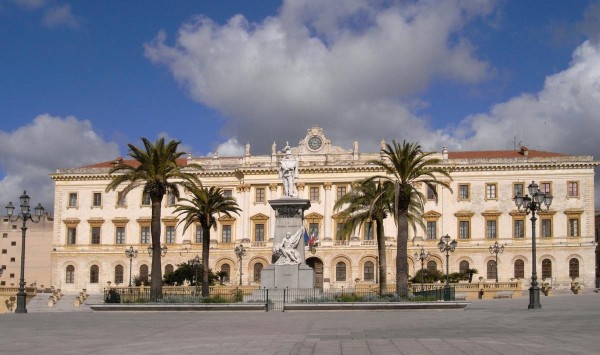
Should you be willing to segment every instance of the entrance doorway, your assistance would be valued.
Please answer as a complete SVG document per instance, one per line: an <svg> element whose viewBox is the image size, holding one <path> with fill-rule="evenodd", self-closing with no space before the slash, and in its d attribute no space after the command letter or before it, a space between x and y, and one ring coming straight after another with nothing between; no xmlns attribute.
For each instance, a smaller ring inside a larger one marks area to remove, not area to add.
<svg viewBox="0 0 600 355"><path fill-rule="evenodd" d="M315 283L314 287L318 289L323 290L323 263L319 258L315 257L311 257L306 260L306 264L311 267L314 271L315 275Z"/></svg>

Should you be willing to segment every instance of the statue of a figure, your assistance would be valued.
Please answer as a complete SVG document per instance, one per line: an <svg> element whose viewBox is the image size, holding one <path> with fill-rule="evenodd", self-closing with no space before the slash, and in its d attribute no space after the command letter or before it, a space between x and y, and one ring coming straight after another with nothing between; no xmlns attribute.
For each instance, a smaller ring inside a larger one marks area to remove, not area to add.
<svg viewBox="0 0 600 355"><path fill-rule="evenodd" d="M281 243L275 243L273 247L273 254L279 257L275 263L279 265L295 264L299 264L301 262L300 258L300 254L297 248L304 231L304 227L301 227L297 232L292 235L289 231L286 235L282 240Z"/></svg>
<svg viewBox="0 0 600 355"><path fill-rule="evenodd" d="M284 197L297 197L297 192L295 184L295 180L298 175L298 165L296 160L291 154L291 148L286 144L285 151L285 156L280 160L279 177L283 179Z"/></svg>

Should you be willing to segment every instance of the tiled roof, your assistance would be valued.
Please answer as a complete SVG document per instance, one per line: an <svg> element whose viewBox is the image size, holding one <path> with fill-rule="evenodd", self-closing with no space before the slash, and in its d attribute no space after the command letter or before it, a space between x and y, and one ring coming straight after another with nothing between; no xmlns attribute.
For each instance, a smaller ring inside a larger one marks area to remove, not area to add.
<svg viewBox="0 0 600 355"><path fill-rule="evenodd" d="M513 150L506 150L502 151L468 151L448 152L448 159L495 159L502 158L541 158L556 157L567 156L564 154L550 152L534 150L528 150L528 154L526 157L521 151Z"/></svg>
<svg viewBox="0 0 600 355"><path fill-rule="evenodd" d="M110 161L102 162L94 164L81 167L82 168L112 168L115 164L117 161L122 160L122 162L133 167L137 167L139 164L139 162L135 160L131 159L123 159L119 157L119 158ZM176 159L179 166L186 166L187 164L187 159L185 158Z"/></svg>

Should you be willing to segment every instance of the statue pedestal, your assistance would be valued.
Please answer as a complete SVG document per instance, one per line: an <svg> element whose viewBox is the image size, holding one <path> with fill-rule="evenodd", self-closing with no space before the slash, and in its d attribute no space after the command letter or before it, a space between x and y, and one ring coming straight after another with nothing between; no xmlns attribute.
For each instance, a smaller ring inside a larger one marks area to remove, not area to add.
<svg viewBox="0 0 600 355"><path fill-rule="evenodd" d="M302 288L314 288L314 272L312 268L305 264L305 251L304 236L301 236L296 251L298 251L300 263L298 264L288 262L276 264L277 260L275 256L272 261L272 264L264 268L261 272L261 287L270 288L291 288L295 289ZM305 199L293 198L282 198L275 200L269 200L269 203L276 213L275 218L275 222L274 245L281 242L287 233L294 234L303 226L303 217L304 211L310 207L310 201Z"/></svg>
<svg viewBox="0 0 600 355"><path fill-rule="evenodd" d="M306 289L314 287L314 272L312 268L305 264L289 264L287 265L270 265L264 268L261 272L261 287L264 287L268 289L279 288Z"/></svg>

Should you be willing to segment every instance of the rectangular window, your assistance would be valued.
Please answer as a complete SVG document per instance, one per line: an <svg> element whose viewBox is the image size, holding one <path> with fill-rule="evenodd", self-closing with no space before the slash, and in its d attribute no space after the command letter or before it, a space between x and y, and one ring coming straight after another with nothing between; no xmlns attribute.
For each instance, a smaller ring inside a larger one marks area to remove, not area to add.
<svg viewBox="0 0 600 355"><path fill-rule="evenodd" d="M126 206L126 200L125 196L122 191L121 191L117 193L117 205L118 207L122 207Z"/></svg>
<svg viewBox="0 0 600 355"><path fill-rule="evenodd" d="M67 230L67 243L68 245L72 245L76 244L76 228L72 227L69 227Z"/></svg>
<svg viewBox="0 0 600 355"><path fill-rule="evenodd" d="M166 242L167 244L171 244L175 242L175 226L166 226L166 231L165 236Z"/></svg>
<svg viewBox="0 0 600 355"><path fill-rule="evenodd" d="M336 190L337 200L340 200L345 194L346 196L347 191L347 187L345 186L337 186Z"/></svg>
<svg viewBox="0 0 600 355"><path fill-rule="evenodd" d="M374 240L373 226L373 222L366 222L365 225L365 231L364 240Z"/></svg>
<svg viewBox="0 0 600 355"><path fill-rule="evenodd" d="M2 249L2 254L7 254L7 249Z"/></svg>
<svg viewBox="0 0 600 355"><path fill-rule="evenodd" d="M525 235L524 224L524 220L520 219L515 219L513 222L513 238L518 239L524 239Z"/></svg>
<svg viewBox="0 0 600 355"><path fill-rule="evenodd" d="M486 184L486 199L497 199L497 184L493 183L490 183Z"/></svg>
<svg viewBox="0 0 600 355"><path fill-rule="evenodd" d="M195 242L198 243L202 243L203 241L203 231L201 225L196 225Z"/></svg>
<svg viewBox="0 0 600 355"><path fill-rule="evenodd" d="M336 236L340 233L342 232L339 232L343 229L344 223L338 222L336 225Z"/></svg>
<svg viewBox="0 0 600 355"><path fill-rule="evenodd" d="M541 219L541 237L544 238L551 238L552 236L552 219L546 218Z"/></svg>
<svg viewBox="0 0 600 355"><path fill-rule="evenodd" d="M68 207L77 207L78 205L77 197L78 197L77 193L69 193Z"/></svg>
<svg viewBox="0 0 600 355"><path fill-rule="evenodd" d="M319 200L319 187L310 187L310 201L313 202L318 202Z"/></svg>
<svg viewBox="0 0 600 355"><path fill-rule="evenodd" d="M231 189L226 189L222 190L223 192L223 196L227 197L231 197L233 196L232 191Z"/></svg>
<svg viewBox="0 0 600 355"><path fill-rule="evenodd" d="M142 206L150 206L151 204L151 198L149 193L143 193L142 198Z"/></svg>
<svg viewBox="0 0 600 355"><path fill-rule="evenodd" d="M222 242L225 243L231 243L232 237L232 226L230 225L223 225L222 230Z"/></svg>
<svg viewBox="0 0 600 355"><path fill-rule="evenodd" d="M11 241L11 246L16 246L16 241Z"/></svg>
<svg viewBox="0 0 600 355"><path fill-rule="evenodd" d="M149 244L150 238L150 226L142 226L140 232L140 243L143 244Z"/></svg>
<svg viewBox="0 0 600 355"><path fill-rule="evenodd" d="M459 199L462 200L469 200L469 185L467 184L460 184L459 187Z"/></svg>
<svg viewBox="0 0 600 355"><path fill-rule="evenodd" d="M115 243L118 244L124 244L125 242L125 227L116 227Z"/></svg>
<svg viewBox="0 0 600 355"><path fill-rule="evenodd" d="M255 241L260 242L264 241L265 224L255 224Z"/></svg>
<svg viewBox="0 0 600 355"><path fill-rule="evenodd" d="M167 196L167 206L173 206L175 205L177 201L177 197L172 193L168 193Z"/></svg>
<svg viewBox="0 0 600 355"><path fill-rule="evenodd" d="M7 238L8 237L8 233L3 233L3 238Z"/></svg>
<svg viewBox="0 0 600 355"><path fill-rule="evenodd" d="M427 187L427 199L430 200L435 200L436 198L436 191L435 187L431 187L426 185Z"/></svg>
<svg viewBox="0 0 600 355"><path fill-rule="evenodd" d="M313 234L315 238L318 238L319 230L319 224L317 223L309 223L309 234L312 238Z"/></svg>
<svg viewBox="0 0 600 355"><path fill-rule="evenodd" d="M466 239L470 239L470 221L459 221L459 239L466 240Z"/></svg>
<svg viewBox="0 0 600 355"><path fill-rule="evenodd" d="M516 196L524 196L524 184L522 183L514 183L513 186L513 198Z"/></svg>
<svg viewBox="0 0 600 355"><path fill-rule="evenodd" d="M102 194L98 192L94 192L93 195L93 207L101 207L102 205Z"/></svg>
<svg viewBox="0 0 600 355"><path fill-rule="evenodd" d="M567 183L567 196L570 197L579 197L578 186L579 185L578 182L574 181L570 181L568 182Z"/></svg>
<svg viewBox="0 0 600 355"><path fill-rule="evenodd" d="M571 237L579 237L579 219L575 218L569 218L568 223L568 236Z"/></svg>
<svg viewBox="0 0 600 355"><path fill-rule="evenodd" d="M540 184L539 188L542 192L547 193L551 193L551 182L540 182Z"/></svg>
<svg viewBox="0 0 600 355"><path fill-rule="evenodd" d="M436 240L437 238L437 221L427 221L426 227L427 239L428 240Z"/></svg>
<svg viewBox="0 0 600 355"><path fill-rule="evenodd" d="M96 245L100 244L101 236L101 228L99 227L92 227L91 230L91 244Z"/></svg>
<svg viewBox="0 0 600 355"><path fill-rule="evenodd" d="M495 220L487 220L486 223L486 238L489 239L496 239L497 237L497 221Z"/></svg>
<svg viewBox="0 0 600 355"><path fill-rule="evenodd" d="M265 201L265 188L261 187L262 188L256 188L255 191L255 202L258 203L264 203Z"/></svg>

